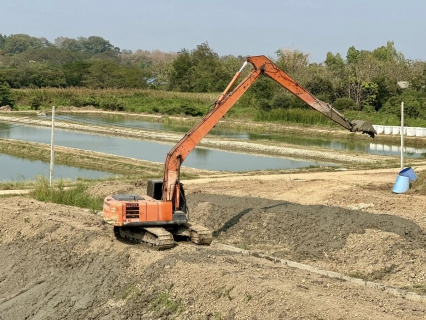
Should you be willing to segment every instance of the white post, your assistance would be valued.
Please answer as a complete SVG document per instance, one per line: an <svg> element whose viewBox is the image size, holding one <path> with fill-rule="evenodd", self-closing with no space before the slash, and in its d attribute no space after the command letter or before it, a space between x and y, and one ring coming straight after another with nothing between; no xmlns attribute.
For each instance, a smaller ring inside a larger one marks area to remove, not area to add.
<svg viewBox="0 0 426 320"><path fill-rule="evenodd" d="M401 170L403 170L404 166L404 102L401 102Z"/></svg>
<svg viewBox="0 0 426 320"><path fill-rule="evenodd" d="M55 110L55 106L53 106L52 109L52 118L51 137L51 149L50 168L50 188L54 187L53 186L53 180L54 162L54 128Z"/></svg>

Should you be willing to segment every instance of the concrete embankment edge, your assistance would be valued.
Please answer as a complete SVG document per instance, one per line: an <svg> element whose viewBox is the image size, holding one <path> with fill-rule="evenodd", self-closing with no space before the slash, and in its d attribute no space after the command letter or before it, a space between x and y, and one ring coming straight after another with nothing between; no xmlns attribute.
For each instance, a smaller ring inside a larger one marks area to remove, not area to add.
<svg viewBox="0 0 426 320"><path fill-rule="evenodd" d="M215 243L214 246L219 249L230 251L265 259L277 263L284 264L292 268L306 271L328 277L343 280L358 285L380 290L385 291L395 296L403 298L412 301L426 303L426 296L407 291L397 288L374 282L368 281L362 279L350 277L337 272L320 269L312 266L300 263L285 259L281 259L274 257L227 245L218 243Z"/></svg>

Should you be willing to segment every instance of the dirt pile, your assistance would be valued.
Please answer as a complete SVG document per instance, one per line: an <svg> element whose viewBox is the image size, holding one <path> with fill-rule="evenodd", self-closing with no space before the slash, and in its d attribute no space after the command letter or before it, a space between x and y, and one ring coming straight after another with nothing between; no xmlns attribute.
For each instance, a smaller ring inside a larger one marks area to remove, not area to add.
<svg viewBox="0 0 426 320"><path fill-rule="evenodd" d="M180 242L171 250L155 251L146 245L122 243L113 236L112 227L105 225L99 215L78 208L38 202L24 197L0 198L2 209L0 224L0 257L2 274L0 280L0 319L15 319L425 319L426 304L403 299L382 291L292 268L263 259L225 251L215 244L225 243L278 257L295 260L318 267L420 293L426 292L426 273L424 248L426 224L424 212L426 198L412 193L396 195L390 191L396 174L391 170L378 172L337 172L210 179L184 182L192 219L214 230L215 240L210 247L198 247L190 243ZM145 193L144 183L107 184L103 182L89 191L94 194L121 192Z"/></svg>

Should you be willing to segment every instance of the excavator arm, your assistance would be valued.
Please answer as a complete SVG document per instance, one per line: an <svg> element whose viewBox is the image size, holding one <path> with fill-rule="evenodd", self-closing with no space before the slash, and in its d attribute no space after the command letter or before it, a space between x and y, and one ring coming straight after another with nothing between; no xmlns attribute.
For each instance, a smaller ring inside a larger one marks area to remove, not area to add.
<svg viewBox="0 0 426 320"><path fill-rule="evenodd" d="M283 87L308 104L313 109L321 113L338 124L350 131L352 130L352 124L340 113L330 105L318 99L305 89L298 83L282 70L275 65L274 63L264 56L255 56L253 57L248 57L247 61L253 65L255 69L261 70L261 73L271 78Z"/></svg>
<svg viewBox="0 0 426 320"><path fill-rule="evenodd" d="M173 201L173 209L180 209L181 203L179 172L181 166L186 157L237 101L261 75L265 75L271 78L309 105L313 109L319 112L351 132L359 131L369 134L373 139L376 132L370 124L364 121L358 119L355 126L348 120L337 110L330 105L316 98L265 56L253 56L247 58L241 69L237 72L225 90L215 102L213 109L196 125L171 149L166 158L164 169L162 196L162 201ZM253 67L252 71L229 93L230 89L241 75L243 69L249 62Z"/></svg>

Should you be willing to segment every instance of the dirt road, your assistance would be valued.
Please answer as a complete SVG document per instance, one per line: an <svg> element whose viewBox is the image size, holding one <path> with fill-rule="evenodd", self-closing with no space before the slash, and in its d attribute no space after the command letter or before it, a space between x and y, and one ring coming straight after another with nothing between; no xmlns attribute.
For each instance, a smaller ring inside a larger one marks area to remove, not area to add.
<svg viewBox="0 0 426 320"><path fill-rule="evenodd" d="M420 296L405 298L385 290L331 278L266 259L225 250L220 244L227 244L281 259L288 259L319 268L401 289L402 296L406 292L426 293L426 256L424 248L426 237L426 197L411 190L404 194L393 194L391 190L398 168L372 171L346 171L212 178L184 182L192 219L204 224L213 230L215 239L210 247L200 247L180 241L168 251L156 251L142 244L122 243L115 238L111 227L103 223L99 215L73 207L38 202L22 195L0 199L2 218L0 222L0 318L4 320L15 319L425 319L426 305ZM90 189L91 194L124 193L145 193L145 185L137 182L127 184L103 182ZM426 168L418 166L414 170L419 173Z"/></svg>

